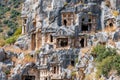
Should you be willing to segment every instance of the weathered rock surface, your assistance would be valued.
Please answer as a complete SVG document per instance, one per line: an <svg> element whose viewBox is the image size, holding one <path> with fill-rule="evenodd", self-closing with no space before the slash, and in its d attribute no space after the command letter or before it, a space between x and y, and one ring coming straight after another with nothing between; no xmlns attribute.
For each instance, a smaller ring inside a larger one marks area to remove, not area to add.
<svg viewBox="0 0 120 80"><path fill-rule="evenodd" d="M20 49L27 50L30 45L30 39L28 35L24 35L24 36L19 37L15 43L15 45L19 47Z"/></svg>
<svg viewBox="0 0 120 80"><path fill-rule="evenodd" d="M5 53L4 49L0 49L0 62L4 61L6 58L6 51Z"/></svg>
<svg viewBox="0 0 120 80"><path fill-rule="evenodd" d="M97 33L96 36L98 41L102 43L104 43L105 41L105 44L108 40L108 36L107 33L103 32L99 32L101 33Z"/></svg>

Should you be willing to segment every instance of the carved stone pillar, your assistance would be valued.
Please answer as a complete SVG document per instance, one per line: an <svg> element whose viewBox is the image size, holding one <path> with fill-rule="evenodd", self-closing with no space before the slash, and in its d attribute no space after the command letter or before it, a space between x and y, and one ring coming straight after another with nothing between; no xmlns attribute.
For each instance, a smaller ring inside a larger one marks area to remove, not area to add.
<svg viewBox="0 0 120 80"><path fill-rule="evenodd" d="M35 50L36 46L36 34L32 34L31 37L31 50Z"/></svg>
<svg viewBox="0 0 120 80"><path fill-rule="evenodd" d="M41 47L42 43L42 37L41 32L37 32L36 35L36 50L37 50Z"/></svg>
<svg viewBox="0 0 120 80"><path fill-rule="evenodd" d="M42 47L45 43L45 34L42 34Z"/></svg>

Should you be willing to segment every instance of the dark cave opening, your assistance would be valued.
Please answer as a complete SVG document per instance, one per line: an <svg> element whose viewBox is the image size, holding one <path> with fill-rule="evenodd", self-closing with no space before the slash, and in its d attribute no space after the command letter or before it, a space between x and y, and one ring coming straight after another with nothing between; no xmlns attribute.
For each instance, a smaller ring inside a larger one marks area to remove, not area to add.
<svg viewBox="0 0 120 80"><path fill-rule="evenodd" d="M50 42L53 42L53 37L54 36L50 35Z"/></svg>
<svg viewBox="0 0 120 80"><path fill-rule="evenodd" d="M25 76L25 79L23 80L35 80L35 76Z"/></svg>
<svg viewBox="0 0 120 80"><path fill-rule="evenodd" d="M113 24L111 23L108 25L111 27L113 27Z"/></svg>
<svg viewBox="0 0 120 80"><path fill-rule="evenodd" d="M58 38L58 42L57 42L59 47L64 47L68 46L68 38Z"/></svg>
<svg viewBox="0 0 120 80"><path fill-rule="evenodd" d="M76 65L75 64L74 60L72 60L71 63L72 66Z"/></svg>
<svg viewBox="0 0 120 80"><path fill-rule="evenodd" d="M81 30L84 31L88 31L88 25L84 24L82 24Z"/></svg>
<svg viewBox="0 0 120 80"><path fill-rule="evenodd" d="M84 46L84 39L83 37L80 41L80 44L83 49Z"/></svg>
<svg viewBox="0 0 120 80"><path fill-rule="evenodd" d="M63 23L64 23L65 26L67 26L67 20L65 19Z"/></svg>

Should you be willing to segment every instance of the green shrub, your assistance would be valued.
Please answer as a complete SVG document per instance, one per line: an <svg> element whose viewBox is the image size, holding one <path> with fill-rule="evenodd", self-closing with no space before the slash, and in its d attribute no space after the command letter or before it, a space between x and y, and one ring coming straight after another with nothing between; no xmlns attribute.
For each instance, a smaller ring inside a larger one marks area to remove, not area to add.
<svg viewBox="0 0 120 80"><path fill-rule="evenodd" d="M94 47L92 51L93 56L94 55L97 55L104 52L106 48L104 48L106 47L102 45L98 45Z"/></svg>
<svg viewBox="0 0 120 80"><path fill-rule="evenodd" d="M8 37L9 36L11 36L15 33L11 30L7 32Z"/></svg>
<svg viewBox="0 0 120 80"><path fill-rule="evenodd" d="M14 26L14 25L13 21L8 21L7 26L10 27Z"/></svg>
<svg viewBox="0 0 120 80"><path fill-rule="evenodd" d="M103 60L104 59L109 56L113 56L117 54L115 53L117 53L115 49L109 48L104 47L106 46L101 45L97 45L97 46L93 48L92 55L96 56L95 57L95 60L99 62Z"/></svg>
<svg viewBox="0 0 120 80"><path fill-rule="evenodd" d="M4 20L3 22L4 24L8 24L9 22L9 20Z"/></svg>
<svg viewBox="0 0 120 80"><path fill-rule="evenodd" d="M20 2L16 2L18 3L15 3L14 8L18 8L20 4Z"/></svg>
<svg viewBox="0 0 120 80"><path fill-rule="evenodd" d="M99 62L97 66L98 72L97 70L97 75L100 76L101 74L105 76L108 76L108 74L112 68L113 63L112 65L113 60L113 56L110 56L102 60L102 62Z"/></svg>
<svg viewBox="0 0 120 80"><path fill-rule="evenodd" d="M16 30L16 28L18 25L18 23L16 23L10 20L4 20L3 23L9 27L14 30Z"/></svg>
<svg viewBox="0 0 120 80"><path fill-rule="evenodd" d="M7 3L8 6L4 5L6 4L6 1L3 0L3 3L0 3L0 19L2 19L2 21L0 23L0 27L1 27L5 26L10 28L5 28L8 30L4 30L9 32L5 32L8 34L7 38L4 34L3 38L5 39L5 42L11 43L15 41L15 37L21 34L21 29L20 28L18 29L20 23L17 23L20 16L20 14L21 2L25 0L9 0ZM0 31L1 32L5 29L2 30L1 28ZM20 9L15 9L15 8L19 8ZM10 12L10 16L9 18L9 14Z"/></svg>
<svg viewBox="0 0 120 80"><path fill-rule="evenodd" d="M8 44L12 44L15 43L16 39L17 41L18 36L13 36L9 38L6 40L7 45Z"/></svg>
<svg viewBox="0 0 120 80"><path fill-rule="evenodd" d="M99 62L97 66L98 69L97 74L98 75L100 76L102 73L104 76L108 76L108 73L112 70L117 70L117 72L120 76L120 55L116 55L114 56L110 56L102 60L102 62Z"/></svg>
<svg viewBox="0 0 120 80"><path fill-rule="evenodd" d="M16 29L14 34L10 33L14 36L9 37L11 38L6 39L6 43L9 44L15 43L15 42L20 35L22 31L21 27L19 27L18 29L17 27L17 31Z"/></svg>
<svg viewBox="0 0 120 80"><path fill-rule="evenodd" d="M117 69L118 74L120 74L120 55L116 55L113 60L113 67L116 71Z"/></svg>
<svg viewBox="0 0 120 80"><path fill-rule="evenodd" d="M108 73L112 70L117 70L118 74L120 74L120 55L118 55L116 49L112 48L106 48L106 47L101 45L97 45L97 46L93 48L92 55L96 55L94 57L97 64L97 71L98 69L97 74L99 77L101 75L108 76Z"/></svg>
<svg viewBox="0 0 120 80"><path fill-rule="evenodd" d="M10 73L10 70L6 70L5 73L7 75L11 74Z"/></svg>
<svg viewBox="0 0 120 80"><path fill-rule="evenodd" d="M9 7L5 7L4 10L4 12L10 11L10 8Z"/></svg>
<svg viewBox="0 0 120 80"><path fill-rule="evenodd" d="M0 15L0 19L2 19L6 17L4 15Z"/></svg>
<svg viewBox="0 0 120 80"><path fill-rule="evenodd" d="M0 15L4 15L6 12L10 11L10 8L9 7L1 6L0 7Z"/></svg>
<svg viewBox="0 0 120 80"><path fill-rule="evenodd" d="M14 34L14 36L20 35L22 32L22 27L21 27L17 28L17 29Z"/></svg>
<svg viewBox="0 0 120 80"><path fill-rule="evenodd" d="M20 15L20 12L16 11L17 10L13 10L12 9L10 18L14 18Z"/></svg>

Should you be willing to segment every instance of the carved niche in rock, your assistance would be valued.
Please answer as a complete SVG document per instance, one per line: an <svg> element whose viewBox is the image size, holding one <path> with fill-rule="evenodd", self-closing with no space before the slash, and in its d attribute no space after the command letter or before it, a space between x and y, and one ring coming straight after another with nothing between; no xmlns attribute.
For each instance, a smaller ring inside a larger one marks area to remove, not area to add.
<svg viewBox="0 0 120 80"><path fill-rule="evenodd" d="M70 26L74 24L74 13L70 12L63 12L62 15L62 25L66 26Z"/></svg>
<svg viewBox="0 0 120 80"><path fill-rule="evenodd" d="M68 45L68 38L58 38L57 41L57 47L67 47Z"/></svg>

